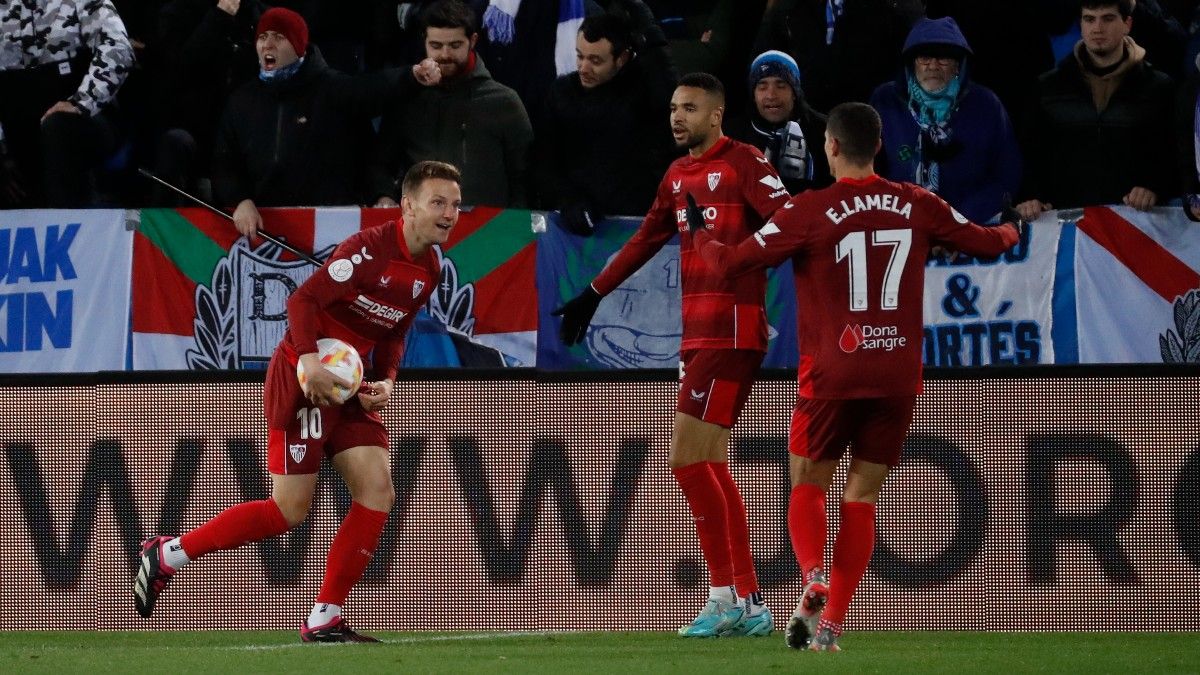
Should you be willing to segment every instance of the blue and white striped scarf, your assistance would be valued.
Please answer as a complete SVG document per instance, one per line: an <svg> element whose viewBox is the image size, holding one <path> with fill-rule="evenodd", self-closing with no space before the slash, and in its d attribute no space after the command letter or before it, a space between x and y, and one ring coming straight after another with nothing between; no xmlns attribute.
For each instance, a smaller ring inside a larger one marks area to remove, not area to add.
<svg viewBox="0 0 1200 675"><path fill-rule="evenodd" d="M555 62L557 75L562 75L574 72L576 68L575 53L576 36L584 17L584 0L559 0L559 16L555 40ZM515 19L519 11L522 0L492 0L484 13L484 25L487 30L489 39L492 43L507 45L515 40Z"/></svg>

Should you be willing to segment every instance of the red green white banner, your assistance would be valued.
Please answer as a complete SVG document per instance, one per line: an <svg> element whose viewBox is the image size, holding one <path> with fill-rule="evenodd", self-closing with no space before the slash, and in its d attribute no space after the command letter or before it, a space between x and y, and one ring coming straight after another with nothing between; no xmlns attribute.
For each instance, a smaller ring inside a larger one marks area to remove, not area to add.
<svg viewBox="0 0 1200 675"><path fill-rule="evenodd" d="M225 218L201 209L144 209L134 239L132 305L132 367L138 370L197 370L264 367L286 327L286 300L316 268L268 241L251 245ZM537 298L534 280L535 242L529 211L477 208L463 213L447 244L437 253L443 257L443 277L426 310L453 331L467 334L477 342L497 348L514 364L534 366L536 347ZM351 233L401 217L399 209L263 209L264 229L322 260Z"/></svg>

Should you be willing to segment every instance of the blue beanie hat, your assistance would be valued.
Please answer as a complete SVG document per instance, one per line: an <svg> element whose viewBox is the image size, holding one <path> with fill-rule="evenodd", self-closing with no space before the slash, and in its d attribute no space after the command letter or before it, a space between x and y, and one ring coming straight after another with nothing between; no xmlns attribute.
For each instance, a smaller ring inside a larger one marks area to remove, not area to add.
<svg viewBox="0 0 1200 675"><path fill-rule="evenodd" d="M796 62L790 55L778 50L771 50L762 53L755 58L750 67L748 82L752 91L761 79L772 76L781 78L789 84L798 98L802 95L800 71Z"/></svg>

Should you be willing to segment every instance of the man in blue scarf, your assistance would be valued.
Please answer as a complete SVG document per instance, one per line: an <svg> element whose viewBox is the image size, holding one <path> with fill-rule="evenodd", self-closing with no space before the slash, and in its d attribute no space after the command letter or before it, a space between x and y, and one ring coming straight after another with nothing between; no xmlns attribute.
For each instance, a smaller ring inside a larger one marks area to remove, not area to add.
<svg viewBox="0 0 1200 675"><path fill-rule="evenodd" d="M879 86L871 97L871 104L879 111L883 124L883 147L876 163L878 172L887 179L915 183L937 194L974 222L987 222L997 215L1019 187L1021 178L1021 159L1016 139L1005 109L993 91L971 81L968 74L972 50L954 20L948 17L934 20L920 19L911 30L903 50L904 70L896 80Z"/></svg>

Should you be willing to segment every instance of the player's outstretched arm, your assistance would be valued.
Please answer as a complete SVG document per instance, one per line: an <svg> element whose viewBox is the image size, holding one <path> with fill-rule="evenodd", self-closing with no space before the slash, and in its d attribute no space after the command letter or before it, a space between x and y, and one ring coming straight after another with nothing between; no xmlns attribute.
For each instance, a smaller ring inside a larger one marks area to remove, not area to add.
<svg viewBox="0 0 1200 675"><path fill-rule="evenodd" d="M553 311L551 315L562 317L559 333L560 338L563 343L569 346L582 342L587 333L591 321L602 297L589 283L580 294Z"/></svg>
<svg viewBox="0 0 1200 675"><path fill-rule="evenodd" d="M1002 223L995 226L984 226L969 221L936 195L923 191L918 197L928 209L926 213L932 226L932 243L948 246L954 250L974 256L989 257L997 256L1012 247L1020 240L1023 220L1015 209L1008 205L1002 213Z"/></svg>

